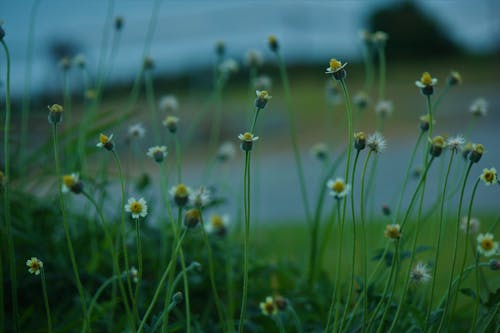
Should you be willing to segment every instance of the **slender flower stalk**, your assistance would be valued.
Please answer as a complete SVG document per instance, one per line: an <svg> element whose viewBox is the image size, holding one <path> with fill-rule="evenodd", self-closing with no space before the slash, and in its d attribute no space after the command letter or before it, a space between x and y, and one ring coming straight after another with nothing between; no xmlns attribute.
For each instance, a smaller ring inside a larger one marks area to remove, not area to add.
<svg viewBox="0 0 500 333"><path fill-rule="evenodd" d="M158 118L156 105L155 98L153 76L151 70L146 70L144 74L145 83L147 99L149 107L151 114L151 125L153 129L153 137L156 142L163 142L161 137L160 132L158 125Z"/></svg>
<svg viewBox="0 0 500 333"><path fill-rule="evenodd" d="M48 332L52 333L52 324L51 313L48 298L46 283L45 272L44 268L42 267L40 271L41 273L42 288L47 318Z"/></svg>
<svg viewBox="0 0 500 333"><path fill-rule="evenodd" d="M137 282L135 292L135 303L138 304L139 302L139 296L140 286L142 282L143 269L142 248L141 238L140 223L140 218L136 218L138 219L135 219L136 229L136 235L137 253L138 267Z"/></svg>

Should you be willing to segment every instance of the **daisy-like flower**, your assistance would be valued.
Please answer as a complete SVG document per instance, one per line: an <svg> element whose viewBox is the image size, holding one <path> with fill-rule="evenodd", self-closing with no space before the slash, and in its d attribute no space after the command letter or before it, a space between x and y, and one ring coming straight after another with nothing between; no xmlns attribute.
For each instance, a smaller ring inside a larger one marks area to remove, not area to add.
<svg viewBox="0 0 500 333"><path fill-rule="evenodd" d="M438 157L441 155L442 151L446 146L446 142L444 138L441 136L436 136L431 140L429 139L430 144L431 144L429 153L434 157Z"/></svg>
<svg viewBox="0 0 500 333"><path fill-rule="evenodd" d="M41 271L43 268L43 262L36 257L31 257L31 259L28 259L26 262L26 267L27 265L29 267L28 272L32 274L39 275Z"/></svg>
<svg viewBox="0 0 500 333"><path fill-rule="evenodd" d="M416 283L421 283L423 284L428 282L431 280L431 276L429 273L429 268L426 264L419 262L415 266L410 273L410 277L413 282Z"/></svg>
<svg viewBox="0 0 500 333"><path fill-rule="evenodd" d="M83 184L79 179L79 174L77 173L70 173L72 174L63 175L62 178L62 192L65 193L70 192L70 191L76 194L82 193L83 189Z"/></svg>
<svg viewBox="0 0 500 333"><path fill-rule="evenodd" d="M382 116L380 117L385 118L389 116L393 113L394 109L393 102L389 100L381 100L377 102L377 103L374 110L376 114Z"/></svg>
<svg viewBox="0 0 500 333"><path fill-rule="evenodd" d="M366 142L371 151L376 152L374 153L379 153L383 152L386 148L387 144L385 139L380 132L376 132L368 136L368 138Z"/></svg>
<svg viewBox="0 0 500 333"><path fill-rule="evenodd" d="M325 142L320 142L313 145L310 150L310 154L315 158L321 161L323 161L327 159L328 155L328 147Z"/></svg>
<svg viewBox="0 0 500 333"><path fill-rule="evenodd" d="M267 104L267 103L272 97L273 96L269 95L268 91L264 90L261 91L257 90L256 93L256 98L254 103L256 108L260 109L264 109Z"/></svg>
<svg viewBox="0 0 500 333"><path fill-rule="evenodd" d="M469 160L474 163L478 163L480 160L485 151L484 146L481 144L472 144L472 149L468 157L469 157Z"/></svg>
<svg viewBox="0 0 500 333"><path fill-rule="evenodd" d="M434 90L434 86L436 85L438 80L437 79L432 77L428 72L424 72L422 75L420 80L415 81L415 85L419 88L421 89L422 94L428 96L432 95Z"/></svg>
<svg viewBox="0 0 500 333"><path fill-rule="evenodd" d="M338 80L342 80L346 77L347 73L345 69L347 63L342 64L341 61L338 60L334 58L332 58L329 63L329 67L327 68L325 73L328 74L332 74L335 79Z"/></svg>
<svg viewBox="0 0 500 333"><path fill-rule="evenodd" d="M263 59L262 53L260 51L251 49L246 52L245 59L245 64L250 67L258 67L262 66L264 60Z"/></svg>
<svg viewBox="0 0 500 333"><path fill-rule="evenodd" d="M366 136L364 132L356 132L354 135L354 146L358 151L361 150L365 149L366 145Z"/></svg>
<svg viewBox="0 0 500 333"><path fill-rule="evenodd" d="M471 217L469 223L468 222L468 218L469 217L465 216L461 218L460 229L464 232L466 232L467 228L467 224L469 224L469 232L470 234L474 234L478 232L479 230L480 225L480 221L477 218Z"/></svg>
<svg viewBox="0 0 500 333"><path fill-rule="evenodd" d="M263 314L267 316L271 316L277 314L278 312L278 308L275 302L274 301L273 297L269 296L267 298L266 296L265 302L261 302L259 305L260 308Z"/></svg>
<svg viewBox="0 0 500 333"><path fill-rule="evenodd" d="M134 283L138 283L138 270L133 266L132 266L129 271L130 277Z"/></svg>
<svg viewBox="0 0 500 333"><path fill-rule="evenodd" d="M179 118L174 116L169 115L167 116L166 116L162 123L171 133L176 133L178 128L178 126Z"/></svg>
<svg viewBox="0 0 500 333"><path fill-rule="evenodd" d="M129 198L127 203L125 206L125 211L131 213L133 219L138 219L141 217L143 218L147 216L148 210L147 212L148 208L146 201L142 198L138 199L137 201L134 197L130 197L132 198Z"/></svg>
<svg viewBox="0 0 500 333"><path fill-rule="evenodd" d="M164 111L165 112L176 112L179 108L179 103L177 98L173 95L165 95L167 96L163 96L160 100L159 105L160 110Z"/></svg>
<svg viewBox="0 0 500 333"><path fill-rule="evenodd" d="M449 86L453 86L458 85L462 83L462 78L459 72L455 71L451 71L447 79L447 83Z"/></svg>
<svg viewBox="0 0 500 333"><path fill-rule="evenodd" d="M136 139L144 138L146 131L142 123L136 123L138 124L131 125L128 129L128 133L129 137Z"/></svg>
<svg viewBox="0 0 500 333"><path fill-rule="evenodd" d="M235 144L233 142L227 141L226 140L219 148L216 155L218 160L222 162L224 162L231 159L235 156L236 152Z"/></svg>
<svg viewBox="0 0 500 333"><path fill-rule="evenodd" d="M349 184L346 184L343 178L336 178L335 180L331 179L327 182L327 188L331 190L330 191L329 194L333 196L337 199L339 200L345 197L350 193L351 187Z"/></svg>
<svg viewBox="0 0 500 333"><path fill-rule="evenodd" d="M149 148L146 155L151 158L153 158L156 162L161 163L167 155L168 154L166 146L154 146Z"/></svg>
<svg viewBox="0 0 500 333"><path fill-rule="evenodd" d="M239 133L238 138L241 142L241 149L246 152L251 151L253 146L253 142L258 140L259 138L258 136L254 136L253 134L249 132L245 132L244 134L240 134Z"/></svg>
<svg viewBox="0 0 500 333"><path fill-rule="evenodd" d="M184 226L189 229L196 227L199 224L201 216L200 210L196 208L192 208L192 209L187 210L184 217Z"/></svg>
<svg viewBox="0 0 500 333"><path fill-rule="evenodd" d="M384 236L392 240L399 239L401 236L401 232L400 230L401 228L399 224L390 224L386 226L386 228L384 232Z"/></svg>
<svg viewBox="0 0 500 333"><path fill-rule="evenodd" d="M111 134L108 138L108 136L102 133L101 133L99 137L99 141L96 146L100 148L104 148L110 151L112 151L114 147L114 143L112 142L113 134Z"/></svg>
<svg viewBox="0 0 500 333"><path fill-rule="evenodd" d="M369 96L364 92L363 91L359 91L359 92L355 94L353 98L353 102L360 111L362 111L366 109L369 105L371 100Z"/></svg>
<svg viewBox="0 0 500 333"><path fill-rule="evenodd" d="M172 197L173 197L176 204L180 207L184 207L188 202L190 193L192 192L190 188L183 184L178 184L178 185L171 188L169 192Z"/></svg>
<svg viewBox="0 0 500 333"><path fill-rule="evenodd" d="M272 35L271 34L268 38L268 44L271 50L271 51L276 52L279 50L279 44L276 36Z"/></svg>
<svg viewBox="0 0 500 333"><path fill-rule="evenodd" d="M204 187L201 187L189 194L189 202L191 202L194 206L199 208L207 206L210 203L211 199L211 191Z"/></svg>
<svg viewBox="0 0 500 333"><path fill-rule="evenodd" d="M62 120L62 115L64 110L62 106L58 104L53 104L52 106L48 106L49 112L48 117L48 121L49 123L54 125L60 123Z"/></svg>
<svg viewBox="0 0 500 333"><path fill-rule="evenodd" d="M218 67L219 72L225 75L229 75L232 74L237 73L239 69L239 66L237 61L233 59L227 59L223 61Z"/></svg>
<svg viewBox="0 0 500 333"><path fill-rule="evenodd" d="M446 147L447 147L451 150L456 151L454 152L461 150L463 146L465 143L465 138L460 134L459 134L455 136L447 139L446 142Z"/></svg>
<svg viewBox="0 0 500 333"><path fill-rule="evenodd" d="M371 38L373 43L378 47L384 47L389 37L387 33L382 31L376 31L376 32L372 34Z"/></svg>
<svg viewBox="0 0 500 333"><path fill-rule="evenodd" d="M265 75L261 75L255 78L254 78L252 82L254 89L261 91L262 90L270 90L272 86L272 80L269 76Z"/></svg>
<svg viewBox="0 0 500 333"><path fill-rule="evenodd" d="M207 233L212 234L223 237L227 232L227 229L229 225L230 221L229 216L225 214L226 215L222 215L215 214L211 215L209 221L204 226Z"/></svg>
<svg viewBox="0 0 500 333"><path fill-rule="evenodd" d="M474 100L472 104L470 105L469 110L472 114L473 115L479 117L483 117L487 115L489 104L484 98L479 98L475 100Z"/></svg>
<svg viewBox="0 0 500 333"><path fill-rule="evenodd" d="M487 186L497 183L498 179L497 176L497 172L495 168L485 169L487 168L484 168L482 173L480 177L480 178Z"/></svg>
<svg viewBox="0 0 500 333"><path fill-rule="evenodd" d="M499 245L498 246L498 242L496 242L495 243L493 234L489 233L485 233L487 234L479 234L477 237L477 250L480 254L485 256L487 257L492 256L497 254Z"/></svg>

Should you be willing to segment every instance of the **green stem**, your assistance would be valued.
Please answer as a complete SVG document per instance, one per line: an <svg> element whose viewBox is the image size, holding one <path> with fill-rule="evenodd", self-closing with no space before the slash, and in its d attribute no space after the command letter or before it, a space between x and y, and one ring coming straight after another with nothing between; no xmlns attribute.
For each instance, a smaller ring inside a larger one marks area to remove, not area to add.
<svg viewBox="0 0 500 333"><path fill-rule="evenodd" d="M110 284L114 284L115 280L116 280L123 277L123 275L116 275L107 279L98 289L91 300L89 304L88 313L89 321L92 317L92 313L95 306L100 296L104 291ZM129 274L126 271L125 274Z"/></svg>
<svg viewBox="0 0 500 333"><path fill-rule="evenodd" d="M159 121L157 111L155 99L154 89L154 85L151 71L147 70L144 74L146 91L147 98L151 115L151 125L153 129L153 137L156 143L160 143L162 140L158 126Z"/></svg>
<svg viewBox="0 0 500 333"><path fill-rule="evenodd" d="M479 262L479 253L476 253L475 267L475 271L476 275L475 278L476 286L475 284L476 290L476 296L474 304L474 311L473 318L471 326L471 332L474 332L476 329L476 325L478 316L479 308L479 304L481 300L480 281L480 270L478 266ZM500 303L497 303L497 307L498 305ZM458 285L457 290L459 287ZM459 280L460 282L460 277Z"/></svg>
<svg viewBox="0 0 500 333"><path fill-rule="evenodd" d="M5 85L6 89L5 96L5 111L4 134L4 177L6 180L3 186L4 196L4 208L9 263L9 267L11 283L12 308L13 314L14 331L19 333L19 317L18 306L17 285L15 253L15 248L12 231L10 194L10 163L9 140L11 109L10 86L10 56L9 51L4 39L2 39L1 43L4 49L6 58L6 76Z"/></svg>
<svg viewBox="0 0 500 333"><path fill-rule="evenodd" d="M385 50L385 46L378 46L377 48L379 59L379 100L384 100L385 98L386 73L386 67Z"/></svg>
<svg viewBox="0 0 500 333"><path fill-rule="evenodd" d="M291 304L288 305L290 312L291 312L294 319L297 333L303 333L303 329L301 321L297 313L294 308Z"/></svg>
<svg viewBox="0 0 500 333"><path fill-rule="evenodd" d="M137 218L135 222L136 226L136 239L137 251L138 267L138 271L137 282L135 290L135 304L139 304L139 296L140 286L142 282L143 270L142 248L141 238L140 225L140 218ZM136 309L136 312L138 312L138 309Z"/></svg>
<svg viewBox="0 0 500 333"><path fill-rule="evenodd" d="M181 147L179 138L177 133L175 133L174 136L176 151L176 155L177 173L178 183L181 184L182 182L182 169L181 165L182 165L181 151Z"/></svg>
<svg viewBox="0 0 500 333"><path fill-rule="evenodd" d="M330 331L332 320L333 319L334 328L333 331L335 331L335 327L337 324L338 314L338 310L339 304L337 304L337 298L339 297L340 281L340 273L342 261L342 257L343 235L343 225L341 224L340 201L338 198L336 202L337 206L337 220L340 226L340 230L338 236L338 243L337 253L338 257L336 271L336 275L334 289L330 306L326 325L325 329L325 333L329 333ZM334 218L333 213L331 218Z"/></svg>
<svg viewBox="0 0 500 333"><path fill-rule="evenodd" d="M273 317L275 320L276 324L278 327L280 333L286 333L283 323L280 317L279 313L273 316Z"/></svg>
<svg viewBox="0 0 500 333"><path fill-rule="evenodd" d="M51 333L52 331L52 325L51 314L48 299L47 292L45 275L45 271L42 266L41 271L42 288L47 318L48 332Z"/></svg>
<svg viewBox="0 0 500 333"><path fill-rule="evenodd" d="M446 95L451 87L448 83L439 95L435 101L433 106L434 110L437 110L441 103L443 99Z"/></svg>
<svg viewBox="0 0 500 333"><path fill-rule="evenodd" d="M184 299L186 315L186 329L187 333L191 333L191 314L190 305L189 286L187 276L186 262L185 260L184 253L181 246L180 250L179 251L181 262L183 280L184 288Z"/></svg>
<svg viewBox="0 0 500 333"><path fill-rule="evenodd" d="M373 84L374 72L373 66L373 62L371 50L371 45L367 43L364 43L363 48L363 56L365 68L365 82L364 86L366 91L368 92L371 88Z"/></svg>

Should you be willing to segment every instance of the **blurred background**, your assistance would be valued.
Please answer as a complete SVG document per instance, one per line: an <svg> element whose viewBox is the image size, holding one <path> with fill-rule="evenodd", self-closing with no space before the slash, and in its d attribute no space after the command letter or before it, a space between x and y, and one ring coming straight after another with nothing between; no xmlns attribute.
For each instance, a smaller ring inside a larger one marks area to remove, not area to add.
<svg viewBox="0 0 500 333"><path fill-rule="evenodd" d="M233 74L223 93L221 139L238 143L236 137L247 129L252 110L252 88L249 84L249 68L245 62L248 49L256 50L264 58L259 73L268 75L272 82L270 92L273 97L260 119L255 164L255 218L262 221L300 221L304 216L290 142L286 107L275 56L267 47L267 37L272 34L278 38L281 52L288 66L300 148L312 203L316 200L323 165L308 152L316 142L326 142L332 160L344 149L346 140L345 111L342 100L326 95L325 88L331 79L324 74L330 58L335 57L349 63L347 81L352 97L364 87L363 43L359 34L362 29L372 32L380 30L387 33L387 99L394 103L394 113L386 119L383 132L388 141L388 150L378 159L376 193L372 209L378 215L382 204L394 205L412 147L419 133L418 118L426 112L425 101L414 83L426 70L439 79L437 94L441 91L451 70L460 71L464 84L452 88L443 100L436 118L435 133L445 135L465 134L470 141L484 143L487 152L472 176L478 176L483 167L500 166L499 134L500 22L500 2L495 0L463 1L185 1L60 1L50 0L14 1L0 2L0 14L12 58L11 88L14 99L14 136L20 125L19 111L28 93L31 100L30 136L38 139L47 137L45 106L63 100L63 73L59 65L62 58L84 55L90 77L95 81L101 66L106 66L107 77L102 107L119 112L122 101L128 97L132 83L147 56L154 61L155 90L158 101L165 94L176 94L180 104L180 134L198 112L206 106L214 83L215 47L219 41L226 45L226 58L235 58L240 71ZM209 180L203 179L203 168L210 158L205 139L212 128L210 115L200 123L192 138L183 145L185 181L193 186L231 178L235 187L241 177L243 163L240 153ZM151 122L145 97L141 95L133 117L121 128L111 128L118 141L126 135L127 126L141 121L149 133ZM366 92L372 101L360 116L355 129L371 133L377 128L374 107L377 100L376 75L374 88ZM75 113L82 112L84 81L77 67L68 69ZM478 191L477 207L498 214L499 197L497 188ZM478 97L488 101L488 115L475 119L468 108ZM129 163L138 174L156 166L130 157ZM443 168L444 159L431 176L436 181L428 192L436 191L439 171ZM118 42L114 27L117 16L124 19ZM0 84L4 87L5 61L0 62ZM154 143L148 134L140 147L144 150ZM239 199L235 197L228 202L234 206ZM436 198L429 194L429 204ZM90 139L88 147L96 144ZM456 175L463 169L457 166ZM117 47L112 54L113 42Z"/></svg>

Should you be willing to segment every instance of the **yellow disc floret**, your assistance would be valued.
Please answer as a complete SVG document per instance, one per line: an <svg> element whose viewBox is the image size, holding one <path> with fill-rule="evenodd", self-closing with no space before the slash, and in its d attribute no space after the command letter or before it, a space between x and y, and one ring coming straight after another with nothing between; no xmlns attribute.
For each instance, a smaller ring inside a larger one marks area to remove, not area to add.
<svg viewBox="0 0 500 333"><path fill-rule="evenodd" d="M329 63L331 72L332 71L335 71L341 68L342 67L342 63L336 59L332 58Z"/></svg>
<svg viewBox="0 0 500 333"><path fill-rule="evenodd" d="M69 188L70 188L75 185L76 181L75 177L72 175L64 175L63 177L63 181L64 185L65 185Z"/></svg>
<svg viewBox="0 0 500 333"><path fill-rule="evenodd" d="M421 80L420 80L423 85L429 86L433 85L433 81L431 76L428 72L424 72L422 75Z"/></svg>
<svg viewBox="0 0 500 333"><path fill-rule="evenodd" d="M102 133L101 133L99 137L99 139L100 143L104 145L109 142L109 137Z"/></svg>

